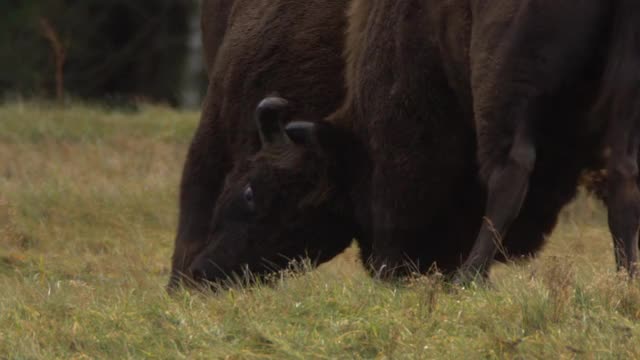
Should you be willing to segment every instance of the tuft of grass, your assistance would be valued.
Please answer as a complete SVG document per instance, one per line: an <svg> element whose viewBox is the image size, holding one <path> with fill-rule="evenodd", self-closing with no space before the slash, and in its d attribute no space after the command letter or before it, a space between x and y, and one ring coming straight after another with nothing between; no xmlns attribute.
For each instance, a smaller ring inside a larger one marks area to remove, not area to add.
<svg viewBox="0 0 640 360"><path fill-rule="evenodd" d="M437 275L416 277L403 282L387 283L368 277L358 260L356 246L315 271L303 263L251 288L240 286L216 293L181 291L170 297L164 292L175 230L177 188L186 147L199 115L146 104L127 112L80 104L64 107L44 103L22 102L0 105L0 319L0 359L63 358L315 359L566 358L639 358L640 284L614 272L612 246L601 204L583 194L563 213L557 230L538 259L520 264L495 266L491 286L456 289L444 284Z"/></svg>

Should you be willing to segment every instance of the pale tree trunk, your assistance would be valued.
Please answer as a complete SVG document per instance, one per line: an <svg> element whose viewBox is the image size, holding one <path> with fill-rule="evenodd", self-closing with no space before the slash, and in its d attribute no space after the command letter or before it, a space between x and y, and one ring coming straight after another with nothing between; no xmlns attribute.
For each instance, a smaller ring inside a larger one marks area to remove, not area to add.
<svg viewBox="0 0 640 360"><path fill-rule="evenodd" d="M200 6L196 6L191 13L189 21L189 29L186 60L181 92L180 105L189 108L195 108L199 107L201 102L203 93L202 88L204 73L204 65L202 43L202 36L200 24Z"/></svg>

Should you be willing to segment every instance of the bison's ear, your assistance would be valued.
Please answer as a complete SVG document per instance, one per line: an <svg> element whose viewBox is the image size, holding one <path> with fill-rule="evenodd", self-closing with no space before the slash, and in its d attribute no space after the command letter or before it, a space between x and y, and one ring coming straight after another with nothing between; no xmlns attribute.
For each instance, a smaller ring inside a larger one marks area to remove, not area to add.
<svg viewBox="0 0 640 360"><path fill-rule="evenodd" d="M284 129L284 123L290 118L289 103L285 99L278 97L267 97L260 102L256 108L255 119L263 148L269 145L287 143L288 139Z"/></svg>
<svg viewBox="0 0 640 360"><path fill-rule="evenodd" d="M285 131L287 135L295 144L309 147L325 156L330 156L340 151L340 148L343 144L344 137L339 129L329 122L323 120L314 122L308 121L297 121L291 122L286 126Z"/></svg>

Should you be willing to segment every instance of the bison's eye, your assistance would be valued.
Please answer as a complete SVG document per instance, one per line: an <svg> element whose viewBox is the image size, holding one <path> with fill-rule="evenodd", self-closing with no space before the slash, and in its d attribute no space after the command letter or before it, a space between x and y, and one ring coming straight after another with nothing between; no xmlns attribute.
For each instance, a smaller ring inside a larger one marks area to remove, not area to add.
<svg viewBox="0 0 640 360"><path fill-rule="evenodd" d="M248 207L251 211L255 211L255 204L253 190L250 184L246 186L244 190L243 195L244 200Z"/></svg>

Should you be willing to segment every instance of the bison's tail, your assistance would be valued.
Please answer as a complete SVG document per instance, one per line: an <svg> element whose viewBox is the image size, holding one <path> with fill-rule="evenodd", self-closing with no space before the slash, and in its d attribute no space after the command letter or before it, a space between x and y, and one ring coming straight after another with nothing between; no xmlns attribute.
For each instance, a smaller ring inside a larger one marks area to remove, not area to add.
<svg viewBox="0 0 640 360"><path fill-rule="evenodd" d="M610 47L603 79L600 97L595 110L605 110L612 121L622 121L631 127L637 126L640 113L640 0L615 0L615 6L609 43Z"/></svg>

